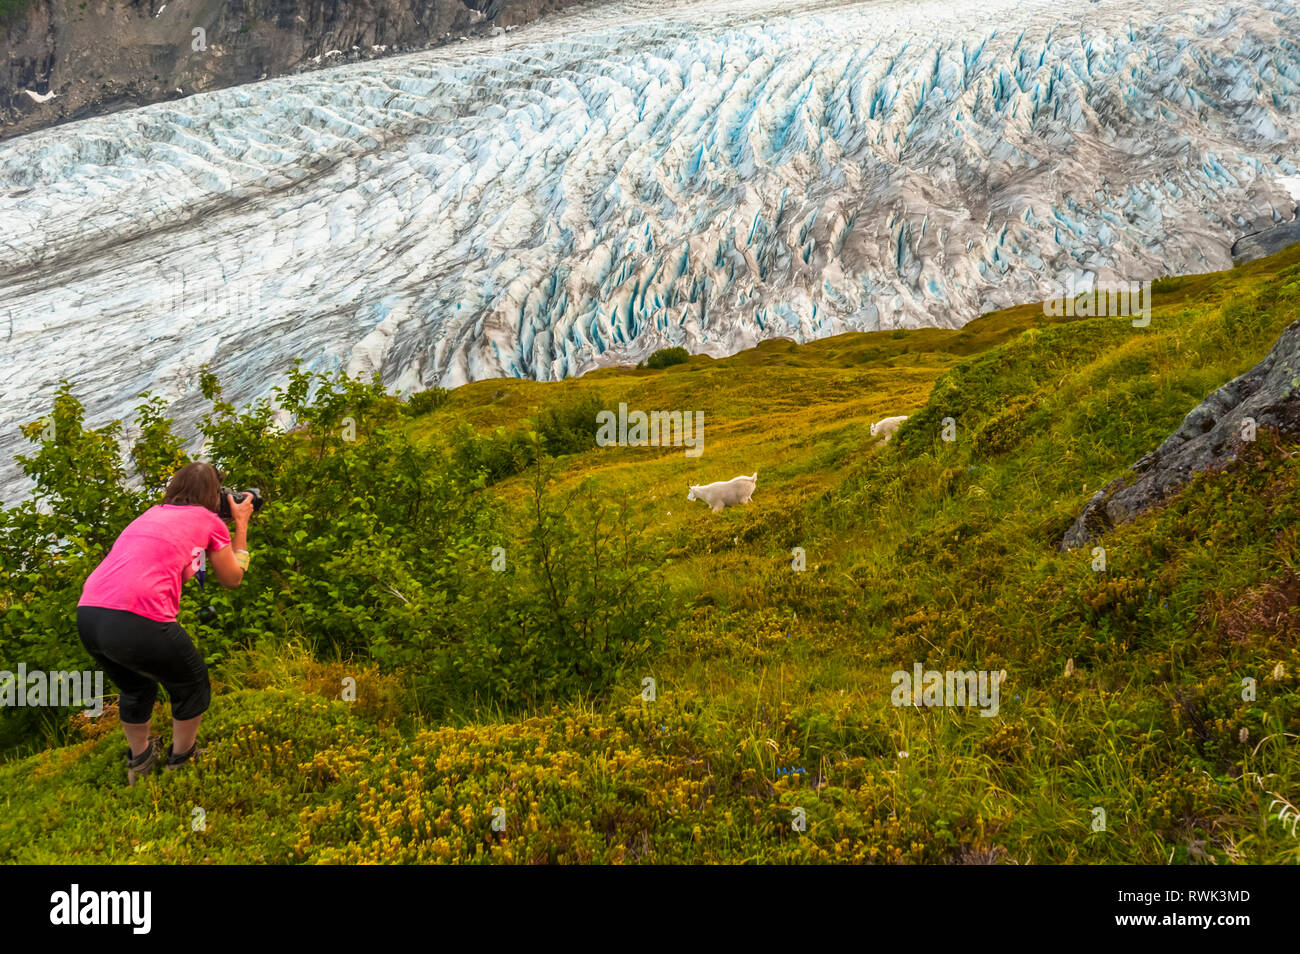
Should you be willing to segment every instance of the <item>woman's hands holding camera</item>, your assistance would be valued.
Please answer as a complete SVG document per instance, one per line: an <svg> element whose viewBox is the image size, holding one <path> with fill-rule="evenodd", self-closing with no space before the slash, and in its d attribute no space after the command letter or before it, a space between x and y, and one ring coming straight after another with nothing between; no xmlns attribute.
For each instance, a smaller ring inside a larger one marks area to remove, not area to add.
<svg viewBox="0 0 1300 954"><path fill-rule="evenodd" d="M231 537L231 545L213 553L210 561L218 582L229 589L238 586L249 564L247 537L248 524L255 510L256 499L253 493L246 492L241 494L226 493L222 509L228 509L234 528Z"/></svg>
<svg viewBox="0 0 1300 954"><path fill-rule="evenodd" d="M233 521L237 529L246 529L254 510L254 500L252 494L244 494L243 502L237 501L232 494L229 503Z"/></svg>

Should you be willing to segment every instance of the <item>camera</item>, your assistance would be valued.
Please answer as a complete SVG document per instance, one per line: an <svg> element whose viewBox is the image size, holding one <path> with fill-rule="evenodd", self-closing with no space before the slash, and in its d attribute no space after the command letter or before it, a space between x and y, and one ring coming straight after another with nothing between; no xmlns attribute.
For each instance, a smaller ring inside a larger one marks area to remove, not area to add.
<svg viewBox="0 0 1300 954"><path fill-rule="evenodd" d="M260 490L256 488L250 488L243 491L235 491L223 486L221 490L219 509L219 516L223 519L231 519L233 515L230 506L232 498L236 503L242 503L249 494L252 498L254 513L259 512L263 504L263 500Z"/></svg>

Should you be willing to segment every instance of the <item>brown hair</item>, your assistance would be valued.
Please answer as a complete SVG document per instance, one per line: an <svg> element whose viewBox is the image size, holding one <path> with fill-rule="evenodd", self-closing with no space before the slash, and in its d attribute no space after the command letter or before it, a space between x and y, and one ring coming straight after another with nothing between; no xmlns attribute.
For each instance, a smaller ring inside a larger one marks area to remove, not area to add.
<svg viewBox="0 0 1300 954"><path fill-rule="evenodd" d="M215 513L219 511L222 476L213 465L203 462L194 462L184 466L174 474L168 483L165 493L163 503L173 505L193 505L202 506Z"/></svg>

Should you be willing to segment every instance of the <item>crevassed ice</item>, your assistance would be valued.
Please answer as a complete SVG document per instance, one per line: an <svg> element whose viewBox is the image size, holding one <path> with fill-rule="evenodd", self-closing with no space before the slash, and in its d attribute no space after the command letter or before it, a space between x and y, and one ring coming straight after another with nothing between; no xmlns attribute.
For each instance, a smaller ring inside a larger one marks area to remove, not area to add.
<svg viewBox="0 0 1300 954"><path fill-rule="evenodd" d="M1294 3L1056 2L643 2L588 7L496 38L224 90L55 128L0 144L0 488L19 488L10 458L24 446L16 426L45 412L60 378L72 379L93 423L128 415L145 389L166 396L183 422L198 414L197 368L210 361L237 402L265 395L295 357L316 369L376 370L400 390L498 376L558 377L636 359L668 344L723 355L776 335L803 340L855 329L962 325L986 310L1057 294L1068 279L1126 280L1226 267L1234 238L1294 217L1300 158L1300 13Z"/></svg>

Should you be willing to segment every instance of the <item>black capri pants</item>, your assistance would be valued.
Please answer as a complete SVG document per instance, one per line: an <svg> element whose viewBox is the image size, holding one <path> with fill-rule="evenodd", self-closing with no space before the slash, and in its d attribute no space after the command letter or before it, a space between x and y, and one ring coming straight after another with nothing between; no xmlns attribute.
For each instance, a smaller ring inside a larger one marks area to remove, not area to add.
<svg viewBox="0 0 1300 954"><path fill-rule="evenodd" d="M176 621L160 622L128 611L80 605L76 613L80 640L120 691L119 710L122 723L137 724L149 722L160 682L164 686L171 701L173 719L190 720L206 711L210 702L210 683L206 665L188 634Z"/></svg>

